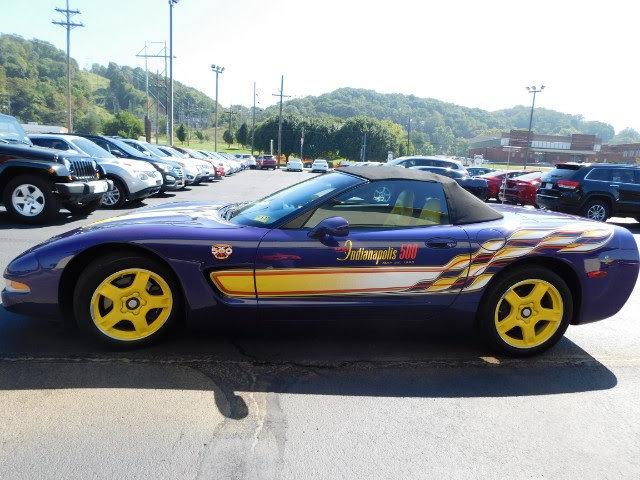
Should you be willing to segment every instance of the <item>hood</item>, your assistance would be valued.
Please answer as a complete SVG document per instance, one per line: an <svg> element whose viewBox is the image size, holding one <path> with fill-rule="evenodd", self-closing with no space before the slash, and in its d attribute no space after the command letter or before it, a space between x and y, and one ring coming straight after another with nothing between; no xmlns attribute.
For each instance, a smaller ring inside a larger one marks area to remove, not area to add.
<svg viewBox="0 0 640 480"><path fill-rule="evenodd" d="M241 226L227 221L219 215L219 209L224 205L205 202L173 202L158 206L143 208L131 213L94 222L82 228L84 232L116 227L152 225L201 227L216 228L241 228Z"/></svg>

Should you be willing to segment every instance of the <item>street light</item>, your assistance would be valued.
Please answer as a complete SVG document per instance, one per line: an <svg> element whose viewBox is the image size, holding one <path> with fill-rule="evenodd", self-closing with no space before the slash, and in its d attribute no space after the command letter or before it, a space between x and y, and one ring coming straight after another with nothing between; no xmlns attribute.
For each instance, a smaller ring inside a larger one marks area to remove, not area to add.
<svg viewBox="0 0 640 480"><path fill-rule="evenodd" d="M219 74L223 73L226 68L218 65L212 64L210 69L216 74L215 91L214 119L214 151L217 151L217 138L218 116L218 86Z"/></svg>
<svg viewBox="0 0 640 480"><path fill-rule="evenodd" d="M536 94L540 92L545 89L545 85L543 83L540 87L534 86L536 85L526 87L527 91L533 94L533 98L532 102L527 139L528 139L527 146L527 151L524 160L524 169L526 170L528 159L531 151L532 143L532 137L531 139L532 131L532 125L534 108L535 106Z"/></svg>
<svg viewBox="0 0 640 480"><path fill-rule="evenodd" d="M170 78L169 95L169 110L168 114L169 118L169 128L168 135L169 145L173 147L174 127L174 104L173 99L174 95L173 74L173 6L178 3L179 0L168 0L169 6L170 7L169 14L169 74Z"/></svg>

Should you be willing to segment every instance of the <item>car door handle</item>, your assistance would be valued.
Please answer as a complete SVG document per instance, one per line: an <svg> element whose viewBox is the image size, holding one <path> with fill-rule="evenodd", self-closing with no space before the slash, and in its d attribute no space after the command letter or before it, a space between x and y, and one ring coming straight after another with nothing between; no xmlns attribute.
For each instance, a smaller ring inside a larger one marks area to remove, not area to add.
<svg viewBox="0 0 640 480"><path fill-rule="evenodd" d="M615 188L619 188L619 185L615 184L611 184L608 186Z"/></svg>
<svg viewBox="0 0 640 480"><path fill-rule="evenodd" d="M430 248L455 248L457 244L457 240L450 238L433 238L425 241L425 245Z"/></svg>

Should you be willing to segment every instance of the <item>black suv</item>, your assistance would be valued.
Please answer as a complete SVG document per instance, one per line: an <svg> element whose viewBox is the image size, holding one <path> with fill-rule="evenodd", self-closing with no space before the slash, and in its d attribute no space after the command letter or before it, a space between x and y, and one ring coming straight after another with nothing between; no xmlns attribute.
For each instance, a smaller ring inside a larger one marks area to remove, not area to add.
<svg viewBox="0 0 640 480"><path fill-rule="evenodd" d="M21 126L14 117L0 114L0 201L13 218L24 223L37 224L53 221L61 208L67 208L71 213L82 214L89 214L99 207L104 193L112 187L112 183L104 178L104 174L93 159L46 148L34 147Z"/></svg>
<svg viewBox="0 0 640 480"><path fill-rule="evenodd" d="M620 164L588 164L567 163L559 165L541 178L541 183L537 193L537 202L540 207L556 211L578 214L593 220L604 221L612 216L633 217L640 221L640 168L634 165Z"/></svg>

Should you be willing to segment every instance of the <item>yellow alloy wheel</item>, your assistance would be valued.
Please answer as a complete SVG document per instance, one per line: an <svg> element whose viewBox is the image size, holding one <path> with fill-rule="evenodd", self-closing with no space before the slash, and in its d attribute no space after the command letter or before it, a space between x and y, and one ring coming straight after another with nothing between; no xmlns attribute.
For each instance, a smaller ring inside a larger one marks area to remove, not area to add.
<svg viewBox="0 0 640 480"><path fill-rule="evenodd" d="M505 294L498 301L495 312L495 326L501 339L512 347L525 349L537 347L550 339L559 328L563 318L564 310L562 297L558 289L549 282L538 279L532 279L519 282L509 288Z"/></svg>
<svg viewBox="0 0 640 480"><path fill-rule="evenodd" d="M169 284L159 275L149 270L133 268L116 272L100 283L92 295L90 308L93 321L100 332L116 340L129 341L140 340L157 332L165 323L171 314L173 303L173 299Z"/></svg>

